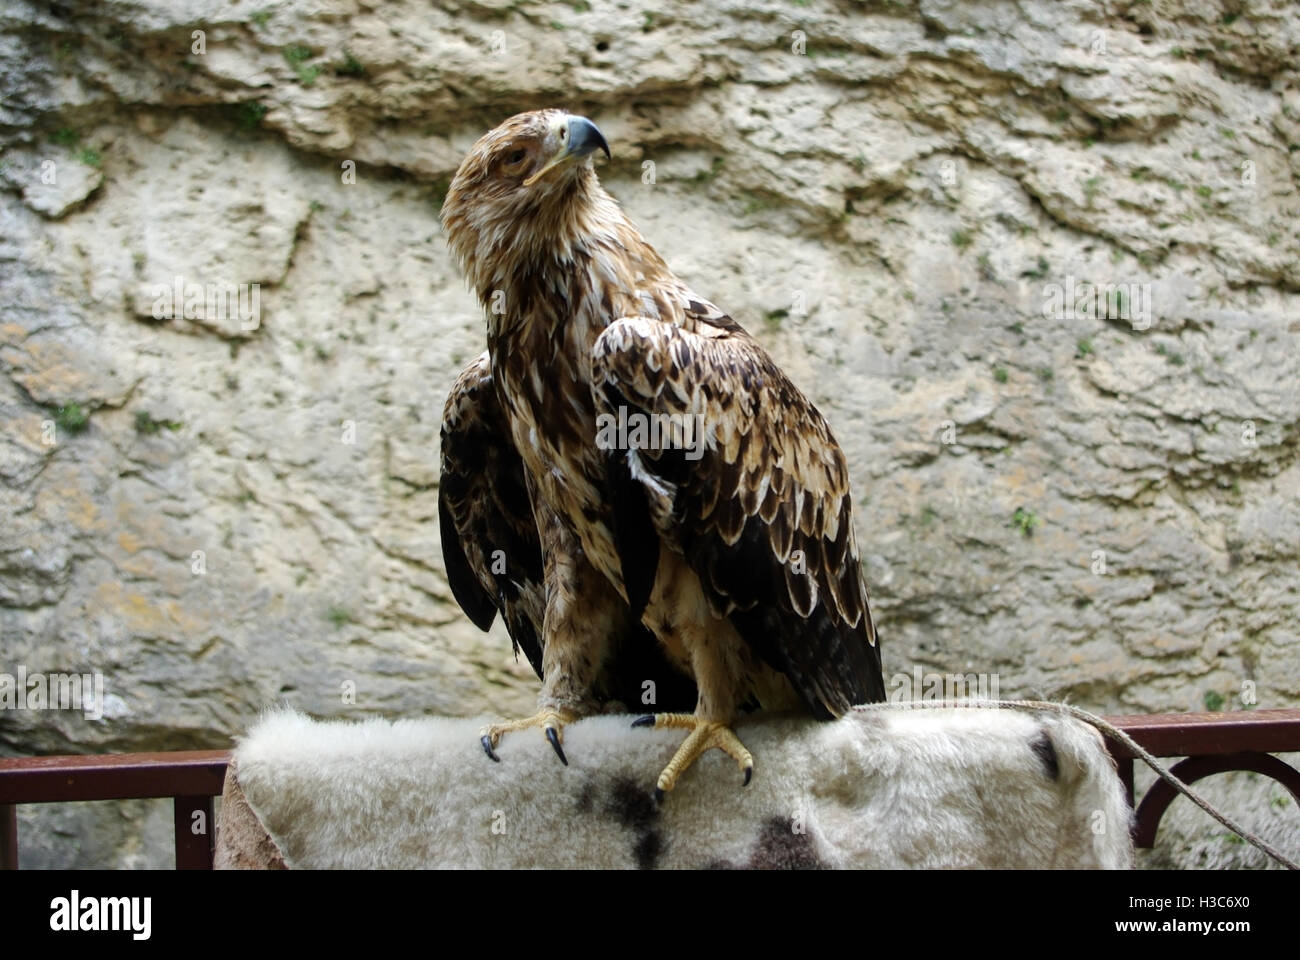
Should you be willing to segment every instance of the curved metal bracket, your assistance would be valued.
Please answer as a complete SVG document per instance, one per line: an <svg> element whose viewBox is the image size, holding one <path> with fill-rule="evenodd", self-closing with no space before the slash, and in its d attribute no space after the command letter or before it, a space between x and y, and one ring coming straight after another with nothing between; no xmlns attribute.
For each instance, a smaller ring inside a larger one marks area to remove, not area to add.
<svg viewBox="0 0 1300 960"><path fill-rule="evenodd" d="M1184 759L1169 769L1172 774L1187 785L1214 774L1233 771L1255 772L1271 778L1286 787L1300 805L1300 771L1274 756L1264 753L1244 752L1232 754L1195 756ZM1152 848L1161 818L1170 805L1180 794L1163 779L1158 779L1147 792L1137 809L1133 843L1140 848Z"/></svg>

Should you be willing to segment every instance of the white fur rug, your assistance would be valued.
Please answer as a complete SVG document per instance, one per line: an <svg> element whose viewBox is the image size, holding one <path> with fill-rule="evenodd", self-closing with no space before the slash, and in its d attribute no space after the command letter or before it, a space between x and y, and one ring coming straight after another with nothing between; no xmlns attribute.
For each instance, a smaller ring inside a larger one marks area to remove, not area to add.
<svg viewBox="0 0 1300 960"><path fill-rule="evenodd" d="M500 764L486 758L477 740L481 720L434 718L393 722L319 723L292 711L267 714L240 743L232 770L251 810L290 868L676 868L731 867L938 868L1125 868L1131 866L1130 814L1101 738L1092 728L1066 717L990 709L908 709L889 707L863 710L830 724L780 715L744 720L734 729L756 757L753 782L745 788L735 763L716 750L700 758L658 808L651 795L656 777L684 736L680 731L631 728L632 716L587 718L564 730L569 767L562 766L538 730L506 735L498 748ZM221 843L238 841L239 829L218 836L218 865L241 860Z"/></svg>

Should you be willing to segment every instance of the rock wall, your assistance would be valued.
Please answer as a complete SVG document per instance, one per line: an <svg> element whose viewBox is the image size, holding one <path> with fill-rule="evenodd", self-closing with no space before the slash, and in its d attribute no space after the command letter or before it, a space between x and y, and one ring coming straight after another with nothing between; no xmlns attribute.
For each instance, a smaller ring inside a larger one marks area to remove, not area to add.
<svg viewBox="0 0 1300 960"><path fill-rule="evenodd" d="M71 710L0 711L0 745L9 753L224 747L264 706L282 700L320 717L523 712L537 689L499 627L481 636L455 607L444 579L436 520L439 411L457 369L484 347L482 316L448 258L437 217L444 186L470 143L521 109L560 105L595 119L615 151L600 176L677 272L752 330L826 413L850 457L860 538L890 676L988 673L1002 695L1044 695L1115 713L1300 703L1300 463L1299 11L1284 0L1268 2L665 2L654 9L603 2L286 0L272 4L147 0L40 4L10 0L0 18L0 671L101 672L106 694L102 719ZM136 803L119 815L24 809L30 863L149 863L136 835L145 824L166 858L169 817Z"/></svg>

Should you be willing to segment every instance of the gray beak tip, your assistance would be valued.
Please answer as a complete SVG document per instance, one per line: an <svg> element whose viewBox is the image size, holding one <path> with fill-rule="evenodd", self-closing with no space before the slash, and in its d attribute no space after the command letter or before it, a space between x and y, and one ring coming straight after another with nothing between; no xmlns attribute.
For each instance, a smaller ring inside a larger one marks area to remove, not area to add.
<svg viewBox="0 0 1300 960"><path fill-rule="evenodd" d="M574 116L569 119L568 126L568 138L567 153L586 156L598 149L602 151L608 159L612 159L612 154L605 138L597 126L585 117Z"/></svg>

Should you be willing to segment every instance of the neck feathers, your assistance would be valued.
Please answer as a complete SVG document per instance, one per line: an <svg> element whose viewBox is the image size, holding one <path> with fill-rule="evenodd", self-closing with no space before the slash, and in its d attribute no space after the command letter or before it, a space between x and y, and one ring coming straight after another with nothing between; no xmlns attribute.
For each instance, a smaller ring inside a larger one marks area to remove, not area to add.
<svg viewBox="0 0 1300 960"><path fill-rule="evenodd" d="M484 308L490 342L539 326L554 335L560 328L576 323L596 335L609 323L622 316L657 315L661 289L675 282L665 263L641 236L612 197L601 187L593 170L586 170L572 180L560 181L522 207L511 208L476 222L462 221L452 239L465 273Z"/></svg>

